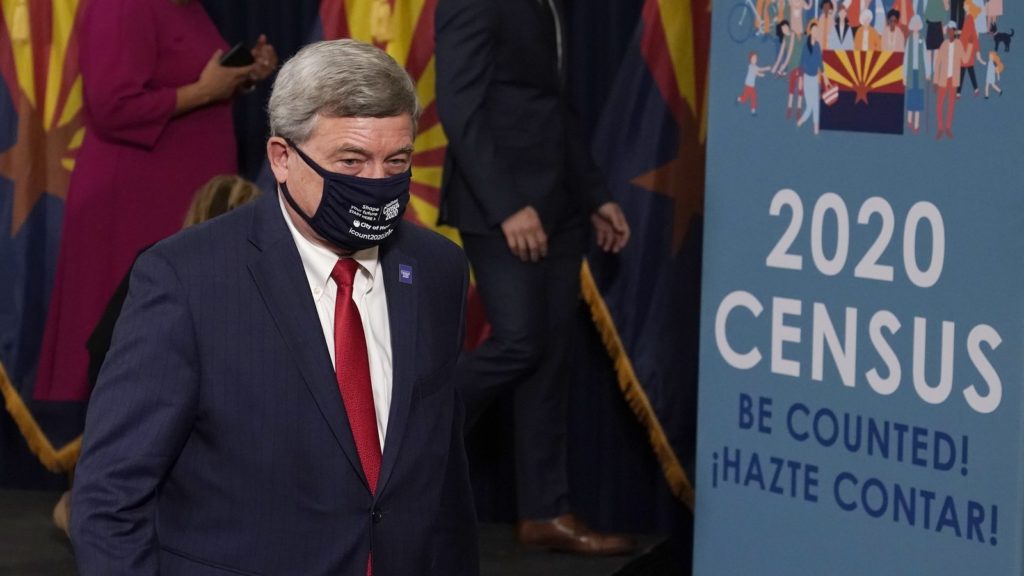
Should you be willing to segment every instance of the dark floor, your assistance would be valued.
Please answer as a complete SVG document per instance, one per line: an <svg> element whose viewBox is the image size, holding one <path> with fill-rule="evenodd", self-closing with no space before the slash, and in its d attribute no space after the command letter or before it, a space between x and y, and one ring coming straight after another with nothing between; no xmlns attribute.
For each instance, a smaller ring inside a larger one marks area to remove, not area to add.
<svg viewBox="0 0 1024 576"><path fill-rule="evenodd" d="M0 490L0 576L74 576L76 572L71 548L65 537L53 524L51 518L52 508L59 497L57 493ZM491 525L481 526L481 576L611 576L634 558L589 558L524 549L515 544L512 525ZM643 536L640 540L646 550L661 539Z"/></svg>

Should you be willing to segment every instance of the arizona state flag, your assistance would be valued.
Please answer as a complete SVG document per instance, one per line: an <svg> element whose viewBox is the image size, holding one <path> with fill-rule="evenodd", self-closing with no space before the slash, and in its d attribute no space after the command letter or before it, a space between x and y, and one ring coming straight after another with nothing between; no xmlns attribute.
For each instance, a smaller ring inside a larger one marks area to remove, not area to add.
<svg viewBox="0 0 1024 576"><path fill-rule="evenodd" d="M447 141L438 117L435 98L434 17L437 0L321 0L319 23L313 37L325 39L350 38L373 44L384 50L404 67L416 84L418 97L423 108L415 144L410 202L405 218L441 233L459 243L458 231L450 227L437 225L442 171ZM471 290L467 310L466 346L472 348L486 338L486 326L482 306L475 292Z"/></svg>
<svg viewBox="0 0 1024 576"><path fill-rule="evenodd" d="M594 154L631 225L633 234L626 249L617 258L594 253L589 259L600 295L584 270L584 292L617 369L620 385L632 409L646 426L655 452L673 492L692 509L693 493L684 468L693 468L695 441L701 216L703 202L706 87L711 5L707 0L647 0L632 44L625 57L595 137Z"/></svg>
<svg viewBox="0 0 1024 576"><path fill-rule="evenodd" d="M0 413L0 483L9 485L44 484L46 480L30 480L34 469L27 466L26 441L41 462L52 471L67 470L77 457L77 444L66 445L80 431L83 405L62 403L35 403L30 400L54 271L66 192L77 149L85 136L82 121L82 86L77 64L77 25L85 0L3 0L0 15L0 169L0 390L13 420Z"/></svg>
<svg viewBox="0 0 1024 576"><path fill-rule="evenodd" d="M884 51L825 51L822 58L829 81L839 86L839 97L835 104L821 109L821 129L836 130L892 134L903 134L904 89L903 53Z"/></svg>

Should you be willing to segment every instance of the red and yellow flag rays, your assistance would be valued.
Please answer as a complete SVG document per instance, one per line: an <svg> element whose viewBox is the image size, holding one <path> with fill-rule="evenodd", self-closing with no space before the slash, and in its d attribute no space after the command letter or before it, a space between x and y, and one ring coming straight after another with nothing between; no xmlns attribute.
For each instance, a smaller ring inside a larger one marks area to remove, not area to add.
<svg viewBox="0 0 1024 576"><path fill-rule="evenodd" d="M856 94L856 102L868 103L868 93L873 92L897 92L902 90L903 71L902 66L902 54L884 51L830 51L825 53L825 68L827 77L842 89L853 90Z"/></svg>
<svg viewBox="0 0 1024 576"><path fill-rule="evenodd" d="M437 226L442 168L447 140L438 118L435 94L436 81L433 22L437 0L338 0L321 3L321 17L325 39L349 37L376 45L384 50L406 69L416 84L419 99L424 109L419 124L413 160L413 181L411 192L410 208L406 213L406 218L436 230L457 241L458 235L454 229Z"/></svg>
<svg viewBox="0 0 1024 576"><path fill-rule="evenodd" d="M664 165L634 179L635 185L672 198L675 205L675 221L673 229L673 251L677 251L688 233L690 221L703 210L704 165L707 124L706 104L707 96L707 66L710 43L710 0L647 0L641 13L644 26L641 49L659 91L679 128L679 146L676 158Z"/></svg>
<svg viewBox="0 0 1024 576"><path fill-rule="evenodd" d="M0 154L0 175L11 180L14 186L11 235L16 235L39 199L46 193L65 198L75 156L84 136L81 116L82 104L82 84L78 68L77 28L85 0L2 0L2 21L0 25L0 72L17 116L17 138L12 146Z"/></svg>
<svg viewBox="0 0 1024 576"><path fill-rule="evenodd" d="M83 105L82 84L78 66L78 33L80 16L87 0L0 0L0 75L7 98L0 101L0 134L4 137L13 136L13 141L0 154L0 176L12 181L13 197L10 236L15 237L25 224L38 201L46 194L65 199L76 155L85 135L81 115ZM66 472L74 467L82 439L77 438L58 450L52 446L0 365L0 392L11 415L31 450L45 467L54 472Z"/></svg>

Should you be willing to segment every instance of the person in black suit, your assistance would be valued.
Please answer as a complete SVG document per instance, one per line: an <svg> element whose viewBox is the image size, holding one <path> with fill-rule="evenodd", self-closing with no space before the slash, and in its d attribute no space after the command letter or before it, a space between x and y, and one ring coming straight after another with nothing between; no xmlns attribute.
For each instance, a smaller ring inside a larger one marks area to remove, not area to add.
<svg viewBox="0 0 1024 576"><path fill-rule="evenodd" d="M630 552L634 544L625 537L595 533L569 512L566 449L568 361L579 291L579 271L586 244L588 218L596 231L597 243L606 251L619 252L629 239L629 227L619 206L613 201L583 142L564 90L563 30L556 0L439 0L435 15L438 112L449 142L443 175L440 222L459 229L491 327L491 335L478 349L461 360L456 373L456 386L464 392L470 424L498 392L514 387L518 522L517 537L524 543L586 554L612 554Z"/></svg>
<svg viewBox="0 0 1024 576"><path fill-rule="evenodd" d="M139 257L132 271L127 298L90 403L72 497L71 538L81 576L150 575L226 576L239 574L325 576L479 575L478 540L463 439L463 407L451 378L461 348L468 269L462 250L441 235L401 220L409 195L412 150L419 109L413 83L404 70L380 49L350 39L308 45L280 69L269 104L271 135L265 147L279 191L159 243Z"/></svg>

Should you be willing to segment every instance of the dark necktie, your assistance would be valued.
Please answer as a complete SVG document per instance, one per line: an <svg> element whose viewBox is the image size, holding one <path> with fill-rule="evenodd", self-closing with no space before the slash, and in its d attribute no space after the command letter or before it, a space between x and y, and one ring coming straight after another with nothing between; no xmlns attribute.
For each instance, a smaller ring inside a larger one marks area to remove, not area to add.
<svg viewBox="0 0 1024 576"><path fill-rule="evenodd" d="M362 468L366 477L371 493L375 493L381 465L381 452L370 375L366 340L358 308L352 298L354 278L359 266L355 260L348 258L338 260L331 274L337 286L334 330L336 377ZM372 575L372 554L368 559L367 576Z"/></svg>

